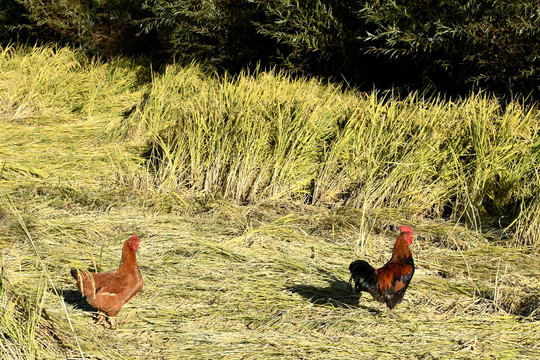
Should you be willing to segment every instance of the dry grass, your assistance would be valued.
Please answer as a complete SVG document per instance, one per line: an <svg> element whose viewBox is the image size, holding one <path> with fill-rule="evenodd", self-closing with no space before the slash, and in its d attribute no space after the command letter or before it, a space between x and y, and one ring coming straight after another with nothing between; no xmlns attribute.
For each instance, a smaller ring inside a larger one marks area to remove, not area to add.
<svg viewBox="0 0 540 360"><path fill-rule="evenodd" d="M214 209L200 214L161 213L134 206L124 206L106 211L67 212L63 209L33 209L34 235L40 255L64 295L59 299L49 293L43 303L51 322L73 350L64 350L72 357L79 356L74 344L67 336L70 332L60 301L65 301L85 356L101 358L265 358L272 357L337 359L346 357L389 358L401 357L468 358L474 356L537 357L540 332L538 306L537 267L539 256L482 243L462 251L440 246L437 239L421 231L413 247L418 269L405 301L395 311L402 319L388 318L384 308L367 297L360 301L346 289L348 262L357 257L366 257L375 264L382 264L389 255L395 231L371 235L371 251L354 252L357 235L354 225L348 228L320 228L317 223L331 222L327 213L277 213L264 209L227 206L218 202L206 204ZM69 274L69 267L96 267L105 270L117 265L122 241L132 230L144 239L138 256L146 287L118 316L119 330L115 332L92 324L91 313L77 308L80 302ZM43 282L32 251L21 235L13 234L10 238L18 241L2 254L11 287L30 295ZM423 223L424 227L435 229L445 225ZM263 219L259 218L258 211L264 211ZM468 236L463 228L460 235Z"/></svg>
<svg viewBox="0 0 540 360"><path fill-rule="evenodd" d="M252 76L244 74L217 79L207 76L195 67L185 68L171 66L156 77L130 117L117 125L119 132L136 142L147 144L152 179L150 188L163 191L216 193L239 202L257 203L268 199L297 200L330 207L352 206L363 210L365 221L375 212L395 212L410 216L445 218L465 222L480 231L497 225L507 229L512 241L523 245L540 246L536 223L540 223L538 208L538 169L540 165L540 114L535 106L525 106L516 102L504 105L496 99L478 94L454 102L421 98L414 94L401 101L381 98L378 93L358 94L315 80L294 80L282 74L262 73Z"/></svg>
<svg viewBox="0 0 540 360"><path fill-rule="evenodd" d="M1 359L214 359L261 359L276 358L305 359L398 358L540 358L540 298L538 269L539 255L525 248L505 248L499 229L481 233L452 222L409 218L407 223L418 233L412 248L418 268L404 301L395 309L396 317L387 317L385 308L366 296L360 299L347 291L348 263L360 257L380 266L388 259L402 214L390 212L370 213L366 223L363 211L347 207L331 210L278 199L242 206L208 193L187 194L152 190L152 177L146 174L138 149L127 143L117 143L106 135L110 116L77 113L62 121L24 121L12 115L0 119L0 338ZM138 257L146 287L118 314L116 332L92 323L92 312L83 304L69 275L70 267L112 269L119 263L122 241L134 232L142 239Z"/></svg>

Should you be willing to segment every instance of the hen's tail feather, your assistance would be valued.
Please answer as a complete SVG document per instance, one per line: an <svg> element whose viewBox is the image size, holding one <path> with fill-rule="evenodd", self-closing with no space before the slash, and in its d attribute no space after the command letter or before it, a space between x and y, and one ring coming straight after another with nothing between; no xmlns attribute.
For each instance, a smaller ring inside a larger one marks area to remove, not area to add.
<svg viewBox="0 0 540 360"><path fill-rule="evenodd" d="M95 283L94 277L89 274L88 272L75 269L71 269L70 273L72 277L76 280L77 287L78 287L82 295L87 297L93 295L97 289L95 288L97 287Z"/></svg>
<svg viewBox="0 0 540 360"><path fill-rule="evenodd" d="M351 273L351 277L349 281L349 289L351 289L353 280L354 280L355 286L354 288L356 292L366 291L370 293L374 291L377 282L375 269L364 260L356 260L350 264L349 269Z"/></svg>
<svg viewBox="0 0 540 360"><path fill-rule="evenodd" d="M76 280L78 280L78 271L76 269L72 268L70 272L72 277Z"/></svg>

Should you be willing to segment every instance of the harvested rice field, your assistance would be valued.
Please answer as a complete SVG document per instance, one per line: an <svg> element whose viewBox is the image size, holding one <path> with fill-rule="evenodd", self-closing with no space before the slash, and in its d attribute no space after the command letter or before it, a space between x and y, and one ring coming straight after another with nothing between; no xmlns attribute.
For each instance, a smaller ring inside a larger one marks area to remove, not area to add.
<svg viewBox="0 0 540 360"><path fill-rule="evenodd" d="M121 85L135 76L95 65L79 94L68 94L62 106L35 89L18 98L0 90L0 359L471 359L540 359L540 254L532 245L511 246L503 229L489 225L474 227L464 220L399 212L399 208L312 205L295 196L258 196L257 201L235 200L223 193L196 189L180 191L178 183L172 187L163 173L149 167L145 153L145 129L126 126L123 112L141 99L143 91L130 90L136 85ZM137 256L145 287L116 316L117 330L93 322L94 309L80 296L69 269L114 270L120 261L123 241L134 233L142 240ZM417 269L403 301L390 313L367 294L360 296L349 291L349 263L362 258L379 268L390 258L393 245L402 223L414 229L415 237L411 247ZM15 84L17 68L4 65L0 77L2 84ZM19 63L40 58L35 55L18 58Z"/></svg>

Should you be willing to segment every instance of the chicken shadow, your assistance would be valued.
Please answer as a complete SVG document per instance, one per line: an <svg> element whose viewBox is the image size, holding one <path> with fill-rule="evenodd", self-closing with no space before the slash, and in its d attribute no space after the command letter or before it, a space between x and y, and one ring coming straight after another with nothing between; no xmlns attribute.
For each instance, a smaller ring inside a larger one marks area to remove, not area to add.
<svg viewBox="0 0 540 360"><path fill-rule="evenodd" d="M327 305L344 308L359 307L375 314L380 314L379 310L363 305L359 303L360 295L351 291L348 282L335 278L329 279L329 285L325 287L318 287L311 285L295 285L286 289L293 293L297 293L314 304L321 305Z"/></svg>
<svg viewBox="0 0 540 360"><path fill-rule="evenodd" d="M82 296L80 292L76 290L63 290L63 295L65 303L72 305L76 309L80 309L84 311L89 312L95 313L97 310L87 302L86 298Z"/></svg>

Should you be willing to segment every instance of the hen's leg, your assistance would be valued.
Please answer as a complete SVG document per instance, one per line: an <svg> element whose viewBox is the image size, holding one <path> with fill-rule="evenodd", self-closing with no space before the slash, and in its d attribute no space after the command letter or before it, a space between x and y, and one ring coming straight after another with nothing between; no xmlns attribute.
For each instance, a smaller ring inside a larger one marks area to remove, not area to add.
<svg viewBox="0 0 540 360"><path fill-rule="evenodd" d="M116 328L113 320L111 316L106 315L106 318L110 326L111 331L112 330L115 330Z"/></svg>
<svg viewBox="0 0 540 360"><path fill-rule="evenodd" d="M94 318L94 322L97 324L103 319L104 315L104 313L100 310L98 310L97 314L95 314Z"/></svg>

